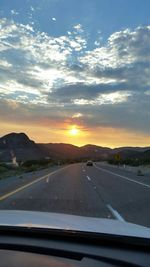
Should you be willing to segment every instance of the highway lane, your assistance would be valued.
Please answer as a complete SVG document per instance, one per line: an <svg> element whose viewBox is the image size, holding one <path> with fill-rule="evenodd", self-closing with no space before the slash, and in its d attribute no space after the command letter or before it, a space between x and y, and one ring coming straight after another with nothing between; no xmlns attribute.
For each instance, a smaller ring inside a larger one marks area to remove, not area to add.
<svg viewBox="0 0 150 267"><path fill-rule="evenodd" d="M100 192L102 198L106 204L109 209L112 209L117 212L120 217L121 218L126 221L135 223L143 225L150 227L150 214L149 210L150 204L150 177L146 176L147 177L140 176L121 170L110 167L105 166L105 167L100 164L95 164L95 166L91 168L85 165L85 170L90 178L92 183L96 188L97 192Z"/></svg>
<svg viewBox="0 0 150 267"><path fill-rule="evenodd" d="M42 179L35 180L30 184L28 180L25 188L18 186L19 191L13 193L9 188L10 195L5 194L1 195L6 197L0 200L0 209L9 209L32 210L64 213L106 218L113 218L122 221L127 221L143 225L150 227L150 214L149 210L150 202L150 177L139 177L132 173L128 173L124 171L115 169L97 164L93 167L89 167L84 164L73 164L45 175Z"/></svg>
<svg viewBox="0 0 150 267"><path fill-rule="evenodd" d="M51 174L46 176L45 178L37 182L10 196L5 199L0 201L0 209L9 209L30 210L65 213L69 214L73 214L87 216L91 216L109 218L113 218L112 214L108 209L103 201L97 193L95 193L94 188L89 184L85 174L82 169L82 164L74 164L58 170Z"/></svg>
<svg viewBox="0 0 150 267"><path fill-rule="evenodd" d="M30 172L26 172L17 176L12 176L4 179L0 179L0 198L7 193L12 191L19 187L20 187L27 184L28 183L32 182L38 178L39 178L58 169L60 168L58 166L54 166L46 169L43 169L38 171Z"/></svg>

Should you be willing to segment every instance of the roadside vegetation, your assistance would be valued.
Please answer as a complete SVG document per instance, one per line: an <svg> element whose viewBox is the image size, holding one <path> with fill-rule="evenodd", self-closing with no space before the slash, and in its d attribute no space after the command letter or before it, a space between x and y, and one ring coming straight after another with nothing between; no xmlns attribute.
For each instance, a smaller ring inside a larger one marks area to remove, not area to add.
<svg viewBox="0 0 150 267"><path fill-rule="evenodd" d="M146 159L129 158L128 158L126 159L122 159L118 160L114 159L108 159L108 161L106 161L110 164L115 165L127 165L136 167L137 165L137 167L143 165L143 166L150 165L150 158Z"/></svg>
<svg viewBox="0 0 150 267"><path fill-rule="evenodd" d="M20 167L18 167L16 168L10 165L8 165L4 163L0 163L0 179L7 178L7 177L20 175L22 173Z"/></svg>
<svg viewBox="0 0 150 267"><path fill-rule="evenodd" d="M54 161L44 159L42 160L32 160L21 163L23 162L19 162L17 167L11 164L5 163L0 162L0 179L1 179L13 176L20 176L20 178L23 173L32 172L34 172L43 169L48 168L53 166L58 165L58 163Z"/></svg>
<svg viewBox="0 0 150 267"><path fill-rule="evenodd" d="M14 176L20 176L20 179L24 173L36 172L37 171L55 166L59 166L77 163L84 162L85 162L90 159L88 158L79 158L77 159L66 159L56 160L48 159L34 160L30 160L23 162L18 162L18 166L14 166L11 164L0 162L0 179L1 179ZM144 159L130 158L116 160L115 157L107 160L108 163L114 165L124 165L137 167L140 166L150 166L150 157ZM100 161L103 159L94 159L94 158L90 160L96 161Z"/></svg>
<svg viewBox="0 0 150 267"><path fill-rule="evenodd" d="M15 166L10 163L6 163L0 162L0 179L1 179L14 176L20 176L20 179L24 173L26 173L35 172L40 170L49 168L55 166L59 166L71 164L78 163L82 161L86 161L86 159L74 159L76 160L70 159L53 160L49 159L43 159L39 160L30 160L23 162L18 162L18 166Z"/></svg>
<svg viewBox="0 0 150 267"><path fill-rule="evenodd" d="M0 179L1 179L14 176L20 176L20 179L24 173L26 173L35 172L40 170L49 168L55 166L59 166L77 163L84 162L85 162L89 159L85 158L79 158L77 159L59 159L55 160L49 159L33 160L29 160L24 162L18 162L18 166L15 166L11 164L0 162Z"/></svg>

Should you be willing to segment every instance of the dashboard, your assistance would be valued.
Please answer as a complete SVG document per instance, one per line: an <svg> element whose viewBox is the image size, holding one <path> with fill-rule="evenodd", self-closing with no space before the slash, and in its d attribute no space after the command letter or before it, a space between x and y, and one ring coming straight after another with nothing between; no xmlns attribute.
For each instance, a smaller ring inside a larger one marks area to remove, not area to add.
<svg viewBox="0 0 150 267"><path fill-rule="evenodd" d="M92 236L81 233L77 233L73 232L69 233L65 231L60 233L59 231L46 231L27 229L21 227L17 228L5 227L0 230L0 266L10 267L46 267L50 266L57 267L93 266L94 267L98 266L102 267L119 266L150 266L150 246L149 241L142 239L133 239L125 237L101 236Z"/></svg>

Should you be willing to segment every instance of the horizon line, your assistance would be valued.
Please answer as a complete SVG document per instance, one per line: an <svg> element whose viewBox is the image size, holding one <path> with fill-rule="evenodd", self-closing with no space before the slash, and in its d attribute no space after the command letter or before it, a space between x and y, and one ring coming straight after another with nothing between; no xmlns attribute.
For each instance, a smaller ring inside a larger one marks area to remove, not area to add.
<svg viewBox="0 0 150 267"><path fill-rule="evenodd" d="M144 146L130 146L128 145L124 146L112 147L99 145L94 143L93 145L93 143L89 143L84 145L78 146L80 145L75 145L71 143L55 142L37 142L32 139L30 139L29 135L28 135L24 132L10 132L2 136L0 136L0 139L3 138L8 135L15 134L22 134L26 135L29 139L29 140L34 142L36 144L60 144L71 145L76 147L81 148L85 146L95 146L108 149L113 149L111 150L122 148L150 148L150 145Z"/></svg>

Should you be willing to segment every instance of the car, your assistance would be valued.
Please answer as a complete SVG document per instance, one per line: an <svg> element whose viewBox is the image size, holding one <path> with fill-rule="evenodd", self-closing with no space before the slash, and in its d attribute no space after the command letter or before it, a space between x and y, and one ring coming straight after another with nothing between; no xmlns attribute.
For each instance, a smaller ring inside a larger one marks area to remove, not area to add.
<svg viewBox="0 0 150 267"><path fill-rule="evenodd" d="M8 211L0 211L0 259L1 257L0 266L10 267L9 266L17 267L21 266L28 267L33 267L37 266L42 267L54 266L57 267L64 266L68 267L89 266L94 267L99 266L103 267L120 266L149 266L150 260L150 233L149 228L143 226L117 220L100 218L88 217L81 216L47 212L17 211Z"/></svg>
<svg viewBox="0 0 150 267"><path fill-rule="evenodd" d="M93 166L93 162L91 161L87 161L86 165L89 166Z"/></svg>

